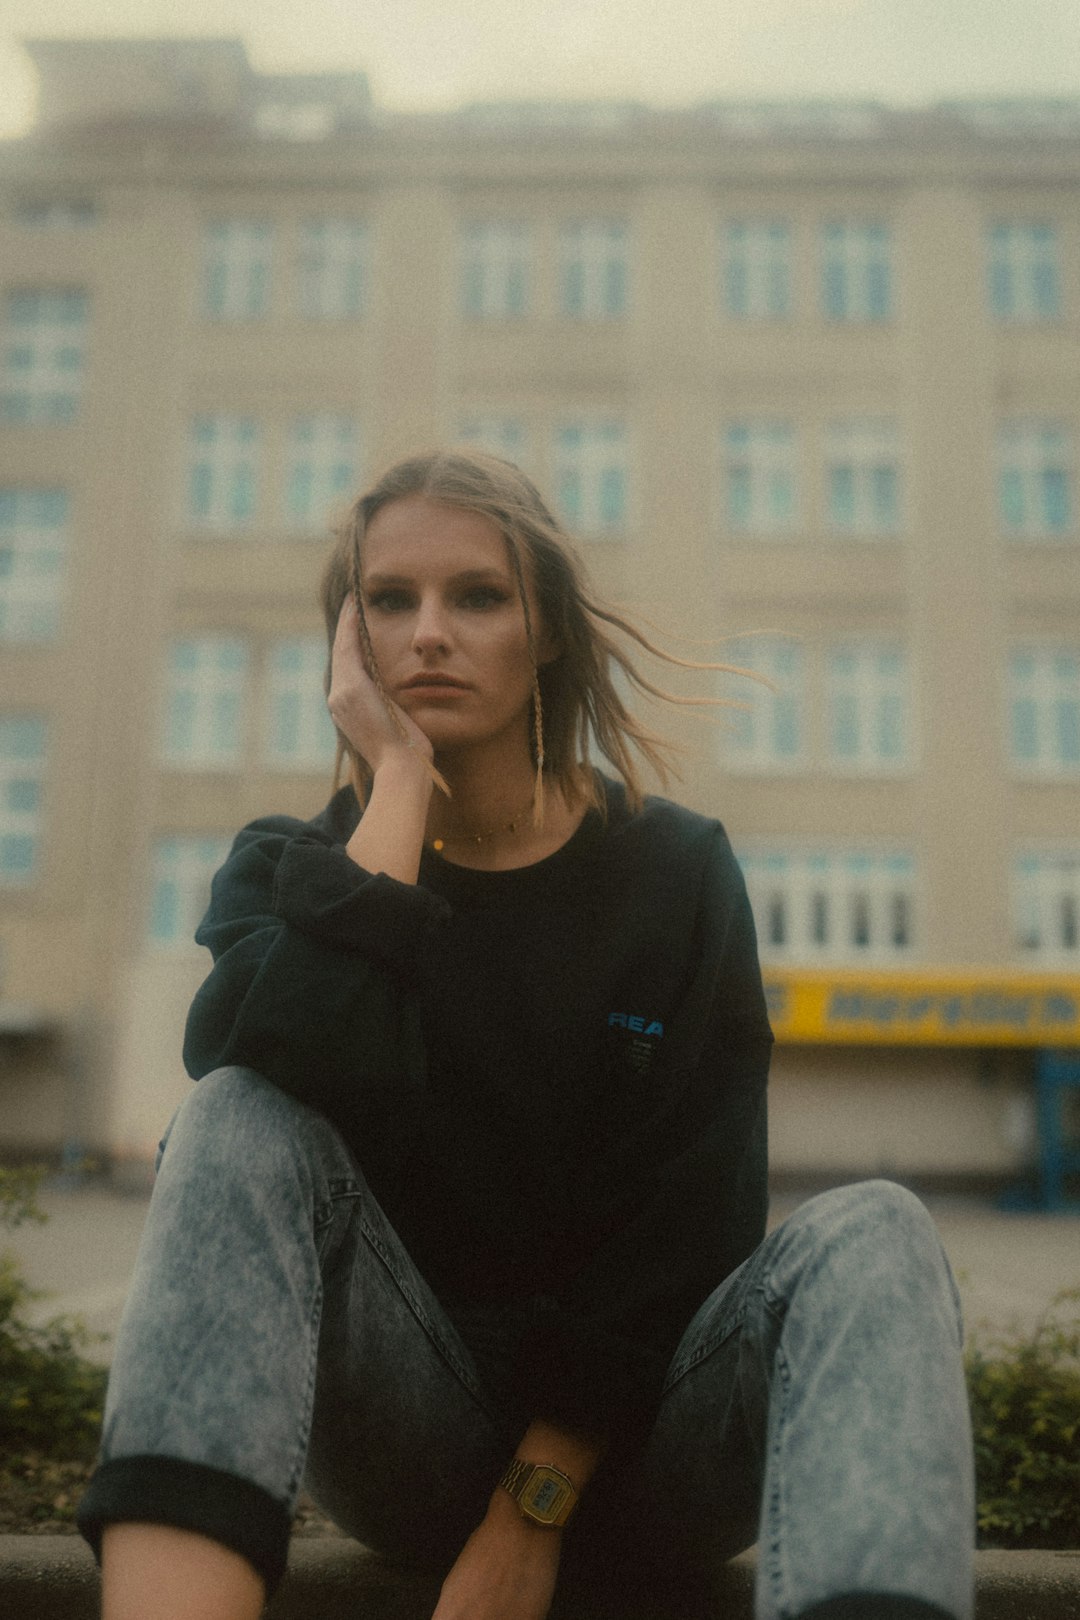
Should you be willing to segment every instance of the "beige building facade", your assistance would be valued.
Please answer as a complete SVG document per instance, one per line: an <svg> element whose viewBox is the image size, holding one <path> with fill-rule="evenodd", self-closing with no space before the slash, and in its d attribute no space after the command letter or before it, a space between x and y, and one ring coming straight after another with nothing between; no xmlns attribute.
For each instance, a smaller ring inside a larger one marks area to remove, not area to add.
<svg viewBox="0 0 1080 1620"><path fill-rule="evenodd" d="M327 797L334 750L320 696L323 643L315 592L334 513L397 455L436 443L473 441L519 459L577 532L595 586L669 632L676 650L743 663L770 677L772 689L706 676L746 704L718 721L662 718L687 747L679 798L724 820L746 871L778 1021L772 1156L779 1171L1010 1179L1031 1154L1031 1054L1080 1039L1080 103L960 104L901 114L874 106L707 106L674 114L627 106L478 107L445 117L381 117L361 76L258 77L235 41L33 44L43 87L37 131L0 149L0 1149L10 1152L85 1150L143 1167L187 1083L178 1052L183 1013L209 961L191 941L212 872L240 825L270 810L312 815ZM808 1020L799 995L815 974L832 1009ZM845 1026L840 992L878 997Z"/></svg>

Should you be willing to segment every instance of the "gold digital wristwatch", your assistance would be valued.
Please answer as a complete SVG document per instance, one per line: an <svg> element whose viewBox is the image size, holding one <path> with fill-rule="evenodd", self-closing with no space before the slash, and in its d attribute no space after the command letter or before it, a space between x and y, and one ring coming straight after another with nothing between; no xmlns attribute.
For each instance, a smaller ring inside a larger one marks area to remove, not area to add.
<svg viewBox="0 0 1080 1620"><path fill-rule="evenodd" d="M547 1528L560 1528L567 1523L578 1501L578 1493L569 1478L560 1470L551 1465L532 1463L516 1457L511 1461L499 1484L514 1498L521 1513L532 1522Z"/></svg>

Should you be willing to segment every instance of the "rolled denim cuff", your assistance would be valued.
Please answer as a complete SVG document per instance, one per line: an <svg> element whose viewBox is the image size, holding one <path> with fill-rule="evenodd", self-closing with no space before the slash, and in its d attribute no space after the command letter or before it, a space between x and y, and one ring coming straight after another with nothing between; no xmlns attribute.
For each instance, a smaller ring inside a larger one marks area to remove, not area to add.
<svg viewBox="0 0 1080 1620"><path fill-rule="evenodd" d="M258 1485L223 1470L180 1459L150 1455L115 1458L97 1467L75 1515L79 1529L100 1563L102 1533L108 1524L129 1522L163 1524L201 1534L237 1552L253 1566L265 1584L268 1599L285 1573L291 1520L288 1508Z"/></svg>

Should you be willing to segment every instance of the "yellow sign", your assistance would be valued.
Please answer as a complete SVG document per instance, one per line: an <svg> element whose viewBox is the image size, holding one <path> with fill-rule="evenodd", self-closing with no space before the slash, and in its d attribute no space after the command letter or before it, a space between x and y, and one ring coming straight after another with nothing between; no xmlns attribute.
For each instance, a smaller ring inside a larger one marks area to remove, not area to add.
<svg viewBox="0 0 1080 1620"><path fill-rule="evenodd" d="M1080 975L1032 975L991 971L857 972L767 968L763 970L770 1018L777 1041L788 1043L1080 1047Z"/></svg>

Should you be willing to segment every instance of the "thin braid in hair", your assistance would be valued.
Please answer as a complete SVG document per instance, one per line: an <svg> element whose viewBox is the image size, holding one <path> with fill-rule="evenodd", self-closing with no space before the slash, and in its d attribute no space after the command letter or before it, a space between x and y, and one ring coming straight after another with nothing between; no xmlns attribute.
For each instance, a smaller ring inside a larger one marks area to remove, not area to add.
<svg viewBox="0 0 1080 1620"><path fill-rule="evenodd" d="M534 745L536 756L536 774L534 790L533 822L535 827L541 827L543 823L544 801L544 786L543 781L544 759L543 715L542 700L538 669L534 662L533 671L533 689L532 693L534 728Z"/></svg>
<svg viewBox="0 0 1080 1620"><path fill-rule="evenodd" d="M523 611L527 645L532 666L532 690L534 745L536 764L533 799L533 826L542 828L544 816L544 758L543 713L537 649L523 566L516 537L510 531L504 531Z"/></svg>
<svg viewBox="0 0 1080 1620"><path fill-rule="evenodd" d="M414 743L405 727L397 708L386 691L371 643L362 597L360 562L360 542L359 525L355 525L349 555L349 585L357 615L359 634L367 672L377 691L385 710L400 738L410 750L415 751ZM448 797L452 797L449 785L432 761L422 754L418 755L437 788ZM351 763L350 773L355 791L358 785L355 765ZM358 791L358 799L363 802Z"/></svg>

